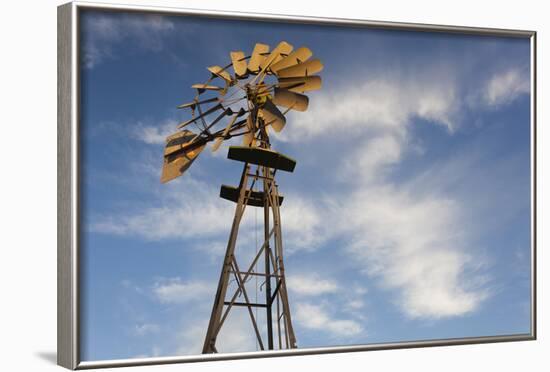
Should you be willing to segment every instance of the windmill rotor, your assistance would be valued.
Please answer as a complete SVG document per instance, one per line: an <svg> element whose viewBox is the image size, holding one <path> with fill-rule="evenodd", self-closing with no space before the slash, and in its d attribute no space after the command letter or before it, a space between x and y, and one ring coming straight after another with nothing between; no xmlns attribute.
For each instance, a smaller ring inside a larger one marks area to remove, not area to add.
<svg viewBox="0 0 550 372"><path fill-rule="evenodd" d="M286 124L285 114L290 110L306 111L309 104L309 98L302 93L321 89L321 78L316 74L323 69L323 64L317 59L311 59L313 54L308 47L295 48L283 40L272 50L268 44L256 43L250 55L245 55L244 51L230 51L228 64L222 65L213 65L206 67L211 76L204 82L191 85L197 91L193 101L179 105L178 109L190 112L190 118L177 125L177 131L166 138L166 149L174 147L170 143L174 135L189 141L173 152L165 153L161 181L165 183L182 175L209 142L213 142L212 151L217 151L225 140L238 136L243 136L243 145L255 147L262 143L256 139L259 129L271 127L276 132L282 131ZM246 120L237 120L247 114ZM268 83L265 78L273 80ZM194 133L192 139L189 133Z"/></svg>

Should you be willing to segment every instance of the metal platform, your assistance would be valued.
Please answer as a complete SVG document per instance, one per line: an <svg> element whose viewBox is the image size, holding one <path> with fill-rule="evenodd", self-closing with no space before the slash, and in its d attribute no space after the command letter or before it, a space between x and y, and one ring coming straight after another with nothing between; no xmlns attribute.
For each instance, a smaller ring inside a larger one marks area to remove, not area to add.
<svg viewBox="0 0 550 372"><path fill-rule="evenodd" d="M264 166L289 172L293 172L296 164L296 161L284 155L271 150L257 147L239 146L230 146L228 153L228 158L230 159L258 165Z"/></svg>
<svg viewBox="0 0 550 372"><path fill-rule="evenodd" d="M239 189L235 187L226 185L222 185L220 191L220 197L237 203L239 195ZM248 200L247 201L247 205L251 206L260 207L264 206L264 191L252 191ZM279 206L282 204L284 197L279 195L278 198L278 202Z"/></svg>

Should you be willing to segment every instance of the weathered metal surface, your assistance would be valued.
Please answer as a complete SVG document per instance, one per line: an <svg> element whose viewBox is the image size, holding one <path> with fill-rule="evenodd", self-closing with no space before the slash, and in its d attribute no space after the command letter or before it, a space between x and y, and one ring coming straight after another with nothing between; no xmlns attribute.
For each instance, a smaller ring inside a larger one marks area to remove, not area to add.
<svg viewBox="0 0 550 372"><path fill-rule="evenodd" d="M229 201L238 202L239 189L235 187L226 185L222 185L220 189L220 197ZM247 200L247 205L252 206L259 207L263 207L265 202L264 195L265 195L263 191L251 191ZM278 196L278 202L280 206L285 198L282 196Z"/></svg>
<svg viewBox="0 0 550 372"><path fill-rule="evenodd" d="M271 150L263 148L256 148L241 146L230 146L228 153L228 158L230 159L263 166L266 166L270 168L291 172L295 170L296 161L287 156Z"/></svg>

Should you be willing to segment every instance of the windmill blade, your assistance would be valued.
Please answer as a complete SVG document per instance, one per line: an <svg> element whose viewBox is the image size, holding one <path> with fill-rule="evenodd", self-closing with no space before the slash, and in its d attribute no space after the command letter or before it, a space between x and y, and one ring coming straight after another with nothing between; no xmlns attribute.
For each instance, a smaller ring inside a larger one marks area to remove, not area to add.
<svg viewBox="0 0 550 372"><path fill-rule="evenodd" d="M218 110L223 108L222 104L218 104L203 112L202 114L188 120L179 124L176 129L180 129L194 122L199 119L204 117Z"/></svg>
<svg viewBox="0 0 550 372"><path fill-rule="evenodd" d="M179 106L176 107L179 109L181 109L189 107L193 109L195 108L197 104L201 104L213 102L220 100L216 97L212 98L210 98L205 100L199 101L195 101L179 105Z"/></svg>
<svg viewBox="0 0 550 372"><path fill-rule="evenodd" d="M247 118L246 124L248 131L244 134L243 139L243 146L247 146L252 147L255 145L255 135L256 129L254 124L252 120L252 115L249 115Z"/></svg>
<svg viewBox="0 0 550 372"><path fill-rule="evenodd" d="M180 176L191 166L194 161L198 156L204 149L205 145L201 146L187 152L178 153L174 156L165 156L161 176L161 183L165 183L176 178Z"/></svg>
<svg viewBox="0 0 550 372"><path fill-rule="evenodd" d="M189 148L191 144L192 144L197 140L199 136L191 131L187 130L182 130L184 131L177 132L167 137L165 141L166 142L164 152L164 156L167 157L185 148Z"/></svg>
<svg viewBox="0 0 550 372"><path fill-rule="evenodd" d="M313 55L310 49L306 47L300 47L276 63L272 64L270 68L275 73L280 70L306 61Z"/></svg>
<svg viewBox="0 0 550 372"><path fill-rule="evenodd" d="M292 66L281 69L276 73L279 78L300 77L305 76L309 76L321 71L323 69L323 65L320 60L314 59L309 61Z"/></svg>
<svg viewBox="0 0 550 372"><path fill-rule="evenodd" d="M192 164L200 152L195 151L193 155L189 156L184 155L180 155L169 163L166 159L163 165L161 176L161 183L166 183L182 175ZM204 149L204 145L200 149L201 152Z"/></svg>
<svg viewBox="0 0 550 372"><path fill-rule="evenodd" d="M317 90L321 88L321 78L318 76L306 76L302 77L280 78L278 83L278 87L287 89L293 92L302 93L306 91Z"/></svg>
<svg viewBox="0 0 550 372"><path fill-rule="evenodd" d="M246 76L247 74L247 65L244 52L240 51L232 51L231 53L230 51L230 56L232 63L235 75L238 78L242 78Z"/></svg>
<svg viewBox="0 0 550 372"><path fill-rule="evenodd" d="M191 165L196 158L205 147L206 141L196 134L188 130L184 130L171 135L166 138L166 144L164 152L164 161L161 176L161 183L165 183L182 175Z"/></svg>
<svg viewBox="0 0 550 372"><path fill-rule="evenodd" d="M226 81L227 83L231 83L232 81L231 75L223 68L219 66L215 65L216 66L211 66L207 68L213 75L220 77Z"/></svg>
<svg viewBox="0 0 550 372"><path fill-rule="evenodd" d="M260 64L265 60L266 56L269 52L269 45L260 43L256 43L247 67L250 72L254 73L258 72L260 68Z"/></svg>
<svg viewBox="0 0 550 372"><path fill-rule="evenodd" d="M191 88L195 88L199 90L200 91L209 90L222 91L224 88L216 86L205 84L195 84L191 86L193 87Z"/></svg>
<svg viewBox="0 0 550 372"><path fill-rule="evenodd" d="M264 120L266 126L271 125L276 132L280 132L284 127L286 123L286 118L270 99L267 99L262 108L259 109L259 114Z"/></svg>
<svg viewBox="0 0 550 372"><path fill-rule="evenodd" d="M212 152L216 152L219 148L221 144L231 129L231 128L239 116L240 111L239 113L238 113L234 116L224 130L220 137L217 137L213 145L212 146Z"/></svg>
<svg viewBox="0 0 550 372"><path fill-rule="evenodd" d="M289 90L281 88L275 88L274 92L274 96L272 100L275 105L281 106L299 111L306 111L308 107L309 99L307 96L289 91Z"/></svg>
<svg viewBox="0 0 550 372"><path fill-rule="evenodd" d="M263 60L260 64L261 71L264 71L273 64L276 63L286 56L291 53L293 49L292 45L282 40L277 46L271 53L270 55Z"/></svg>

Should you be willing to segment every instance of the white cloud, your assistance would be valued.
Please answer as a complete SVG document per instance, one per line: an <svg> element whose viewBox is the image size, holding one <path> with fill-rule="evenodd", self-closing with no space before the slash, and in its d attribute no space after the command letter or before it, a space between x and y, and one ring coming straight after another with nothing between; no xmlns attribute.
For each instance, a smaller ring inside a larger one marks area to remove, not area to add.
<svg viewBox="0 0 550 372"><path fill-rule="evenodd" d="M322 213L313 201L298 194L285 194L285 200L280 209L282 232L284 239L284 248L287 253L292 254L298 251L314 251L326 240L327 231L323 227Z"/></svg>
<svg viewBox="0 0 550 372"><path fill-rule="evenodd" d="M141 123L137 123L135 127L134 133L134 137L139 140L147 144L156 145L164 145L167 136L174 133L176 130L177 122L174 120L167 120L159 125L145 125Z"/></svg>
<svg viewBox="0 0 550 372"><path fill-rule="evenodd" d="M389 166L398 163L402 155L404 145L402 135L397 136L390 134L382 134L373 137L363 142L351 155L352 162L347 162L344 171L349 175L353 175L357 172L360 172L360 178L361 182L370 182L377 178L379 179L390 170Z"/></svg>
<svg viewBox="0 0 550 372"><path fill-rule="evenodd" d="M123 42L131 44L133 48L139 48L154 51L159 51L163 49L162 37L174 29L174 24L165 17L157 15L133 14L125 14L121 15L91 15L84 18L85 22L83 26L85 30L82 46L82 61L85 67L92 68L102 62L107 58L112 58L116 57L116 45Z"/></svg>
<svg viewBox="0 0 550 372"><path fill-rule="evenodd" d="M397 290L396 303L408 317L437 318L462 315L476 310L488 294L478 270L480 257L474 258L466 248L467 236L463 230L460 218L459 207L455 201L434 195L419 197L408 190L389 186L369 188L354 195L355 203L342 206L342 212L348 216L347 225L340 227L351 234L350 254L363 264L365 273L378 279L383 288Z"/></svg>
<svg viewBox="0 0 550 372"><path fill-rule="evenodd" d="M460 108L460 100L458 96L458 88L455 83L447 78L429 79L404 79L380 77L364 81L354 81L339 90L321 91L315 94L306 113L291 113L288 121L292 128L292 132L283 132L277 137L287 141L302 141L309 138L319 136L334 136L335 131L346 133L350 136L360 133L384 132L398 137L403 134L413 118L418 117L444 126L450 131L454 130L457 124L455 116ZM348 88L352 85L353 89Z"/></svg>
<svg viewBox="0 0 550 372"><path fill-rule="evenodd" d="M164 189L161 199L157 201L159 206L147 208L136 213L131 212L108 216L100 216L91 224L90 229L95 232L108 233L119 235L138 235L150 240L195 238L200 237L209 237L222 233L228 234L227 222L232 220L234 212L234 205L219 199L217 189L200 181L194 180L189 173L185 176L166 185L162 185Z"/></svg>
<svg viewBox="0 0 550 372"><path fill-rule="evenodd" d="M362 309L365 305L364 301L363 301L359 299L351 299L353 300L348 300L345 304L345 306L346 310L355 311Z"/></svg>
<svg viewBox="0 0 550 372"><path fill-rule="evenodd" d="M158 191L157 199L158 207L145 208L136 212L128 211L118 214L96 216L89 226L90 231L124 236L136 235L152 241L167 239L200 239L191 246L217 257L224 252L235 211L235 204L219 198L219 188L195 179L189 172L182 177L162 186L162 192ZM314 250L324 240L325 232L322 228L320 213L309 200L302 200L299 195L294 196L287 194L281 208L282 222L285 251L289 254L299 251ZM262 216L256 222L254 207L247 207L239 229L239 244L249 245L254 244L254 229L262 227ZM263 243L260 238L258 245ZM149 167L155 172L154 167Z"/></svg>
<svg viewBox="0 0 550 372"><path fill-rule="evenodd" d="M216 347L219 353L245 352L256 350L256 339L252 324L248 314L243 308L231 311L218 335L216 342ZM187 326L182 330L178 336L178 346L176 351L176 355L190 355L202 353L203 344L208 324L208 318L199 318L187 323Z"/></svg>
<svg viewBox="0 0 550 372"><path fill-rule="evenodd" d="M164 279L156 282L153 287L153 294L161 303L184 303L190 301L195 301L199 298L213 295L214 291L211 283L199 281L184 281L180 278L173 278L169 279Z"/></svg>
<svg viewBox="0 0 550 372"><path fill-rule="evenodd" d="M331 293L334 293L338 291L339 287L336 281L330 278L322 278L317 274L298 274L287 277L288 288L292 291L299 295L306 296L314 296Z"/></svg>
<svg viewBox="0 0 550 372"><path fill-rule="evenodd" d="M294 138L332 137L335 129L347 131L360 144L342 155L341 175L352 187L346 193L346 197L332 200L326 199L318 217L331 230L323 237L346 236L349 242L349 257L382 287L393 291L397 305L406 316L419 318L438 318L464 315L477 309L489 294L480 265L480 258L468 244L468 233L463 227L470 222L464 220L460 200L435 190L427 179L420 188L406 182L395 183L390 180L391 167L398 164L406 153L411 150L410 127L416 117L447 128L451 135L458 127L458 111L463 104L458 93L461 89L453 79L422 79L403 81L381 77L361 83L355 82L359 89L332 93L322 93L313 100L307 115L295 116L292 123L294 131L300 134L284 139L292 142ZM361 308L364 304L360 298L347 304L349 309Z"/></svg>
<svg viewBox="0 0 550 372"><path fill-rule="evenodd" d="M522 94L526 94L530 92L530 78L527 69L511 68L507 70L493 75L486 85L483 95L485 102L490 106L498 106L510 103Z"/></svg>
<svg viewBox="0 0 550 372"><path fill-rule="evenodd" d="M176 355L194 355L201 354L203 346L205 336L208 325L208 319L200 319L198 320L193 320L193 322L187 322L187 325L180 332L178 336L177 344Z"/></svg>
<svg viewBox="0 0 550 372"><path fill-rule="evenodd" d="M293 320L295 321L301 326L308 329L327 332L335 336L355 336L364 332L361 324L354 320L333 318L322 305L314 305L309 303L297 302L293 307Z"/></svg>

